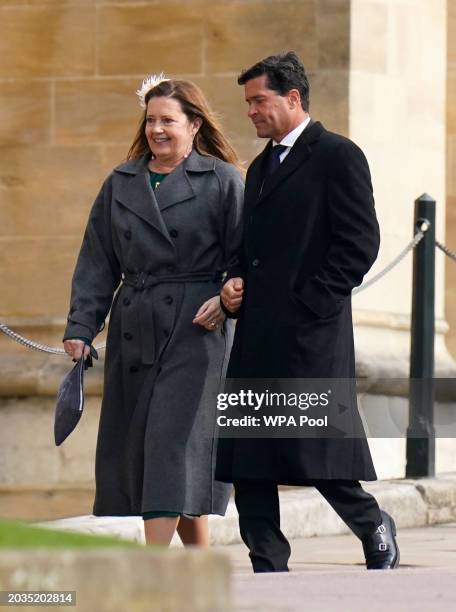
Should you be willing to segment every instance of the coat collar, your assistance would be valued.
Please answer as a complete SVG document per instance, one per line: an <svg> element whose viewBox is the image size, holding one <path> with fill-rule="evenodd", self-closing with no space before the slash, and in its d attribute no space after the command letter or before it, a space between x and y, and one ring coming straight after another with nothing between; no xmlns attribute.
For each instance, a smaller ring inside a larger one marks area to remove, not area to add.
<svg viewBox="0 0 456 612"><path fill-rule="evenodd" d="M115 168L114 172L124 178L120 182L120 186L114 197L131 210L145 221L161 232L168 241L172 242L160 212L174 205L192 198L196 195L192 187L191 174L214 170L216 161L214 157L202 155L194 149L187 159L168 175L160 186L158 190L154 192L150 184L148 165L150 158L150 153L145 154L142 158L128 161Z"/></svg>
<svg viewBox="0 0 456 612"><path fill-rule="evenodd" d="M271 178L263 183L263 164L272 146L272 141L269 141L267 145L260 155L255 159L250 168L246 188L246 198L258 205L280 184L293 172L302 164L309 159L312 153L311 145L318 141L325 129L320 122L311 121L296 141L285 159Z"/></svg>

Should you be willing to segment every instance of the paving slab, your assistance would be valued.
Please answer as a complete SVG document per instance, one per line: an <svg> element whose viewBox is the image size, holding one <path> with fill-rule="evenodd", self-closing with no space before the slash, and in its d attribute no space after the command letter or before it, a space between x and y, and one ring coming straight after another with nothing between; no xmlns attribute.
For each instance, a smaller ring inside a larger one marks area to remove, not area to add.
<svg viewBox="0 0 456 612"><path fill-rule="evenodd" d="M366 571L361 546L356 536L348 535L294 539L291 543L290 573L264 574L252 574L246 548L242 545L216 547L217 552L226 555L234 569L232 584L234 612L364 612L432 612L453 612L456 608L456 523L451 524L398 530L398 540L401 552L401 566L395 571Z"/></svg>

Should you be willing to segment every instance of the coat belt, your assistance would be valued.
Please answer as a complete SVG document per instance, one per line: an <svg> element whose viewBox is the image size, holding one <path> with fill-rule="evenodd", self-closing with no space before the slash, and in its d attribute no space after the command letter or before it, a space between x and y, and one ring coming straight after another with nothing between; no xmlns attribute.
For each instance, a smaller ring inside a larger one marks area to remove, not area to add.
<svg viewBox="0 0 456 612"><path fill-rule="evenodd" d="M141 344L141 363L148 365L154 364L157 358L157 347L158 339L155 324L154 300L148 298L148 289L163 283L214 282L219 285L223 278L222 272L204 271L198 272L180 272L172 274L162 275L156 275L146 272L142 272L134 273L124 272L122 276L122 281L124 285L134 288L135 291L141 292L137 299L132 302L132 309L129 314L133 315L133 319L139 322L141 336L140 340ZM124 318L125 328L128 328L128 322ZM164 347L160 347L159 352L161 353ZM126 316L126 311L123 311Z"/></svg>
<svg viewBox="0 0 456 612"><path fill-rule="evenodd" d="M218 272L204 271L194 272L183 272L165 275L154 275L148 272L140 272L132 274L127 272L123 273L123 284L133 287L138 291L143 291L162 283L179 283L207 281L220 282L223 278L222 273Z"/></svg>

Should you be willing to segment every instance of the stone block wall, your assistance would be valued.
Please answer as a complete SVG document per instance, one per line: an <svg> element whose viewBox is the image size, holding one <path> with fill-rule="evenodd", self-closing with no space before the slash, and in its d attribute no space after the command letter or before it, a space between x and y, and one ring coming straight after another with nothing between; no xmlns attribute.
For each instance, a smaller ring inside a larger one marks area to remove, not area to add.
<svg viewBox="0 0 456 612"><path fill-rule="evenodd" d="M332 129L347 133L347 72L349 57L349 0L223 0L215 3L209 0L180 1L168 0L0 0L0 113L3 119L0 129L0 281L1 287L0 318L23 334L58 345L67 312L71 275L88 213L104 177L125 157L141 115L135 92L145 74L161 72L193 80L204 89L243 159L247 161L264 145L256 140L247 116L242 88L235 83L238 72L267 54L294 49L303 59L312 79L312 111ZM1 337L0 351L25 351Z"/></svg>
<svg viewBox="0 0 456 612"><path fill-rule="evenodd" d="M452 249L456 251L456 3L452 0L448 0L447 47L447 164L447 179L446 226L445 241ZM445 263L446 285L446 314L450 327L446 338L448 348L456 359L456 262L446 259Z"/></svg>
<svg viewBox="0 0 456 612"><path fill-rule="evenodd" d="M349 104L349 136L362 147L370 164L382 238L379 256L367 278L381 271L410 241L413 234L414 200L426 191L437 200L436 234L443 241L445 234L445 171L446 153L447 9L451 4L443 0L351 0ZM412 256L410 255L379 282L353 298L356 326L356 346L358 359L370 365L372 372L384 369L390 377L408 376L410 345L410 320L412 289ZM445 278L445 262L439 252L436 256L436 326L435 359L437 376L454 376L455 365L445 346L445 336L448 330L447 320L454 326L454 316L444 299L453 291L450 277Z"/></svg>

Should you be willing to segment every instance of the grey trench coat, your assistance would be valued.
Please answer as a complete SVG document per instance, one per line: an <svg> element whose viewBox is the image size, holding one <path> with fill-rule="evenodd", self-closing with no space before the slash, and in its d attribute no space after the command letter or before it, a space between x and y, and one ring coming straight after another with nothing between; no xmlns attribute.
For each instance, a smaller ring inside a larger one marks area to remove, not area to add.
<svg viewBox="0 0 456 612"><path fill-rule="evenodd" d="M230 490L228 485L213 480L216 452L213 434L215 419L215 392L226 367L233 336L232 321L226 320L222 328L210 331L191 322L201 304L221 291L221 273L225 271L240 241L240 224L244 182L235 166L194 151L153 193L147 167L148 157L120 165L107 178L92 208L72 280L71 303L64 339L81 336L93 339L103 327L105 318L111 308L106 350L104 388L96 454L96 496L93 510L95 515L137 515L150 511L171 511L193 515L225 513Z"/></svg>

